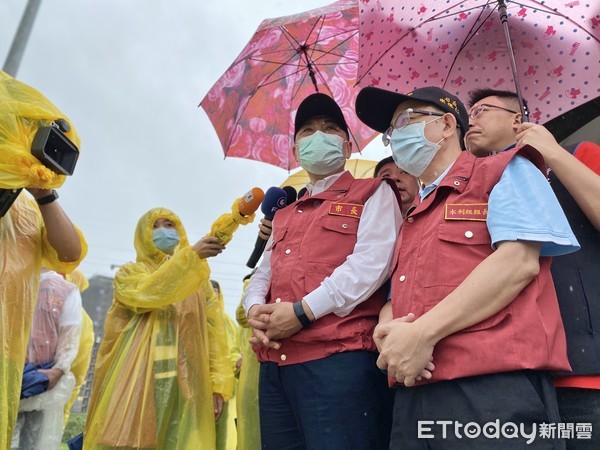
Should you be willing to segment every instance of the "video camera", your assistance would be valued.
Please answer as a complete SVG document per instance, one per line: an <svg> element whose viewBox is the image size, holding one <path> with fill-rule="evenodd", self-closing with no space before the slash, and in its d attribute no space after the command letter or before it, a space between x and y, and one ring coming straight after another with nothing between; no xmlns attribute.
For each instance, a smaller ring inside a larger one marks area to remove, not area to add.
<svg viewBox="0 0 600 450"><path fill-rule="evenodd" d="M69 176L73 174L79 155L79 150L68 137L64 133L70 132L70 126L66 120L62 119L58 119L48 126L40 127L37 131L32 144L31 153L44 165L56 173ZM0 189L0 218L4 216L18 196L22 189Z"/></svg>

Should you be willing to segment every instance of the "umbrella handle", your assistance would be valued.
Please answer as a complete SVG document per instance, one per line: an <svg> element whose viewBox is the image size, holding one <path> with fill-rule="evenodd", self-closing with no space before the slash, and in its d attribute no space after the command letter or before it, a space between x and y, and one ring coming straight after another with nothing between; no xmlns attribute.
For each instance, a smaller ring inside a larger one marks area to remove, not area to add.
<svg viewBox="0 0 600 450"><path fill-rule="evenodd" d="M520 90L520 85L513 48L508 25L508 17L506 4L504 0L498 0L498 10L502 24L504 29L510 62L517 95L522 116L521 121L524 122L528 122L528 113L525 107L523 99Z"/></svg>

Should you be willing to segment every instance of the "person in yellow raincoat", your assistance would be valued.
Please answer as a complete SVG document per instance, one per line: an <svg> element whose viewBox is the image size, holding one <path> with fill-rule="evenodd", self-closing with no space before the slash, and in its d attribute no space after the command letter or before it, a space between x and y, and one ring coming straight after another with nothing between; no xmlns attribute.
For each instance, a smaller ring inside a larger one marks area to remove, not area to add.
<svg viewBox="0 0 600 450"><path fill-rule="evenodd" d="M252 336L252 330L247 322L247 318L242 302L236 310L236 319L239 325L237 332L237 339L241 354L241 363L236 400L237 405L237 450L255 450L261 448L260 425L258 398L258 382L260 366L249 340ZM244 279L244 291L250 280L250 275Z"/></svg>
<svg viewBox="0 0 600 450"><path fill-rule="evenodd" d="M236 406L237 378L233 379L234 385L232 398L225 402L222 415L216 423L216 440L217 450L236 450L237 442L237 436L235 420L236 418ZM223 316L229 351L229 358L231 371L237 377L238 371L236 365L240 357L240 352L236 340L236 325L228 314L224 312ZM224 304L223 293L218 282L211 279L212 286L222 306Z"/></svg>
<svg viewBox="0 0 600 450"><path fill-rule="evenodd" d="M85 380L89 367L94 341L94 329L92 319L82 307L82 322L78 352L71 366L71 371L75 377L76 383L70 398L65 406L64 423L66 425L70 416L70 412L73 405ZM76 269L71 273L66 276L66 280L76 285L82 294L89 286L89 282L86 277L80 270Z"/></svg>
<svg viewBox="0 0 600 450"><path fill-rule="evenodd" d="M222 308L209 282L210 271L206 258L220 253L224 248L219 238L205 237L191 247L179 218L166 208L155 208L143 215L137 225L134 242L137 255L136 262L121 266L114 279L114 301L107 314L104 337L97 355L93 388L84 433L84 449L126 448L131 449L213 449L215 445L215 418L222 410L223 400L230 399L233 375L229 363Z"/></svg>
<svg viewBox="0 0 600 450"><path fill-rule="evenodd" d="M42 165L31 153L31 144L38 128L65 116L39 92L0 71L0 190L27 188L33 199L23 190L0 221L0 449L9 449L18 412L22 375L42 265L58 272L68 273L74 270L87 253L87 246L82 235L59 205L56 193L50 188L58 188L65 180L64 175L58 175ZM71 131L66 134L75 145L79 146L79 138L71 125Z"/></svg>
<svg viewBox="0 0 600 450"><path fill-rule="evenodd" d="M66 272L72 271L86 254L87 248L83 237L74 226L58 204L54 202L40 207L23 192L5 215L0 220L0 416L0 450L9 448L18 411L23 367L40 277L40 273L42 265L57 271Z"/></svg>

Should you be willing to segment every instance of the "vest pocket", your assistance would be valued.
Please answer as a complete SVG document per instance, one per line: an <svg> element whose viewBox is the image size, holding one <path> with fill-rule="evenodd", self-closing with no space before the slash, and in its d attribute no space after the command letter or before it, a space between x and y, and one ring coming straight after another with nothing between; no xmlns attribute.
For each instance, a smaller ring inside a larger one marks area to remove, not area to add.
<svg viewBox="0 0 600 450"><path fill-rule="evenodd" d="M281 256L282 251L281 246L281 242L285 236L287 231L288 228L278 229L273 237L272 243L265 249L271 252L271 267L273 267Z"/></svg>
<svg viewBox="0 0 600 450"><path fill-rule="evenodd" d="M491 240L486 222L457 220L458 221L448 221L441 223L438 229L438 238L443 241L467 245L476 245L489 244L491 248Z"/></svg>
<svg viewBox="0 0 600 450"><path fill-rule="evenodd" d="M353 251L356 242L356 238L359 222L358 218L339 216L326 216L321 221L321 226L307 245L307 261L318 263L334 264L338 265L342 264Z"/></svg>
<svg viewBox="0 0 600 450"><path fill-rule="evenodd" d="M422 270L420 276L423 287L459 285L479 263L492 252L490 237L485 222L465 221L447 221L439 224L437 228L423 238L428 242L427 249L421 256L423 263L427 265L427 269Z"/></svg>

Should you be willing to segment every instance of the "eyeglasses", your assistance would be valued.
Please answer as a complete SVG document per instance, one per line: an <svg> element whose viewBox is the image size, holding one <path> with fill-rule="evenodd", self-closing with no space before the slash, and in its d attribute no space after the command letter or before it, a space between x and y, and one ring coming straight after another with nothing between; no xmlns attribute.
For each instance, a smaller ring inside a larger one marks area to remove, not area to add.
<svg viewBox="0 0 600 450"><path fill-rule="evenodd" d="M469 116L471 119L475 119L479 117L481 113L490 109L497 109L509 112L515 114L518 112L503 107L494 105L488 104L483 103L474 108L470 111Z"/></svg>
<svg viewBox="0 0 600 450"><path fill-rule="evenodd" d="M383 133L382 137L382 141L385 147L386 146L390 145L392 132L397 129L397 130L401 130L406 127L410 123L411 119L411 114L438 116L440 117L445 115L445 113L407 108L398 116L393 124ZM424 123L427 124L439 119L434 119Z"/></svg>

